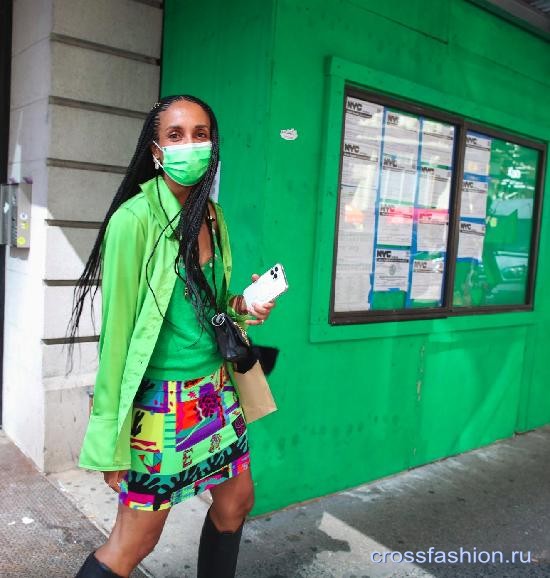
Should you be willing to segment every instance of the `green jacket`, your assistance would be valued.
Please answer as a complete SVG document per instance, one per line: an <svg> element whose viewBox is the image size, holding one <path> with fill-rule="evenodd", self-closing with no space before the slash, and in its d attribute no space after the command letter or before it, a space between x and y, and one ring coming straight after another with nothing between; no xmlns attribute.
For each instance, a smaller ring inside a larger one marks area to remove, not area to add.
<svg viewBox="0 0 550 578"><path fill-rule="evenodd" d="M171 218L181 210L181 204L159 176L160 203L154 178L140 186L142 191L122 204L110 218L102 247L102 318L99 342L99 363L94 390L93 405L78 464L83 468L105 471L130 469L130 435L133 401L153 351L176 281L174 265L178 250L178 242L174 231L178 218L162 233ZM228 233L221 207L215 203L226 283L229 288L232 264ZM238 315L227 305L232 296L227 292L221 297L228 313L241 322L246 318Z"/></svg>

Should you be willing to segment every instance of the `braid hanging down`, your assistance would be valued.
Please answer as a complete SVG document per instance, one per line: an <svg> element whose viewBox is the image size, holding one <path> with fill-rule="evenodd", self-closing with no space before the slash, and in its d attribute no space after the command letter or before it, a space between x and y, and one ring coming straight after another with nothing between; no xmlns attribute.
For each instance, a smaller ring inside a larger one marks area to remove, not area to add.
<svg viewBox="0 0 550 578"><path fill-rule="evenodd" d="M217 120L211 108L201 100L191 95L174 95L161 98L153 107L146 117L135 151L123 179L100 227L99 232L83 272L76 285L73 297L72 313L67 327L69 368L68 373L72 370L72 361L74 346L78 338L78 329L86 298L90 295L92 316L94 301L98 288L101 263L101 248L109 220L121 205L140 191L139 185L153 178L156 173L150 149L153 140L158 140L159 114L167 109L174 102L183 100L199 104L208 115L210 120L210 137L212 144L211 158L205 175L191 190L179 214L179 221L175 231L180 244L174 266L177 275L181 277L179 263L185 266L187 288L199 323L204 329L207 319L208 306L214 304L216 299L205 277L199 262L199 253L198 238L202 223L208 220L208 199L217 169L219 158L219 141ZM213 239L211 235L212 254L214 254Z"/></svg>

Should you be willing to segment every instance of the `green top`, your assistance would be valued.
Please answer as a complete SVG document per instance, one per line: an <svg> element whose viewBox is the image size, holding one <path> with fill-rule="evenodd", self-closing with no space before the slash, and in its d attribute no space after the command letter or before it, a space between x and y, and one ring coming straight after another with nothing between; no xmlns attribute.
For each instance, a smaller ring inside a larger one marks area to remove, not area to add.
<svg viewBox="0 0 550 578"><path fill-rule="evenodd" d="M121 205L109 219L101 250L102 262L102 314L99 344L99 362L94 389L93 405L79 460L80 467L104 471L129 469L132 404L154 349L175 285L174 265L179 246L175 233L177 217L171 227L168 222L181 210L181 206L162 178L158 177L158 190L154 178L141 185L141 191ZM232 263L228 232L221 207L214 203L218 227L226 290L219 298L220 306L241 324L247 316L238 316L228 304L233 296L229 291ZM226 364L230 375L232 371L231 364Z"/></svg>
<svg viewBox="0 0 550 578"><path fill-rule="evenodd" d="M206 328L202 328L198 321L191 301L188 297L184 296L185 284L181 278L177 277L174 288L159 335L145 374L147 378L162 380L180 380L191 379L211 374L220 366L223 360L218 350L213 330L210 323ZM223 264L218 247L216 242L214 257L204 264L202 269L211 288L213 288L213 276L216 281L217 292L218 296L223 289ZM207 316L208 321L217 312L210 306ZM185 277L183 265L179 272ZM215 270L212 266L215 261Z"/></svg>

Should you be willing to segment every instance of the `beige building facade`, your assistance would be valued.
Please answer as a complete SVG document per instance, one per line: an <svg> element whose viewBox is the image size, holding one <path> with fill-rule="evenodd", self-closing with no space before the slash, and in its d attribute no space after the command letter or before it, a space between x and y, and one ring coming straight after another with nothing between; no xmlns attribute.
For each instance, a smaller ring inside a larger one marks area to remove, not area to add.
<svg viewBox="0 0 550 578"><path fill-rule="evenodd" d="M32 182L31 241L28 250L5 246L5 304L2 423L4 431L43 471L54 472L75 466L84 431L97 363L98 316L93 320L87 309L80 328L79 343L75 346L73 371L67 375L66 333L75 284L83 269L101 223L131 157L146 113L158 98L162 26L162 2L148 0L12 0L11 78L7 172L8 183ZM100 298L94 309L100 310Z"/></svg>

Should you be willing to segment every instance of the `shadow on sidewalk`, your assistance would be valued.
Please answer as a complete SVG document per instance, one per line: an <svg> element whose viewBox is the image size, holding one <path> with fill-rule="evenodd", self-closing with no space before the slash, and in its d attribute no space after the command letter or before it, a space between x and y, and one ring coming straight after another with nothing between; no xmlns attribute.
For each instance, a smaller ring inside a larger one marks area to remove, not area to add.
<svg viewBox="0 0 550 578"><path fill-rule="evenodd" d="M409 471L382 480L251 521L239 561L239 578L315 577L364 578L419 576L439 578L550 576L550 426ZM425 551L426 560L431 546L433 561L436 551L456 551L459 561L462 547L462 563L403 563L380 562L384 552L396 551L395 562L403 553ZM374 563L370 557L374 551L382 553ZM520 551L516 556L516 563L512 563L512 551Z"/></svg>

